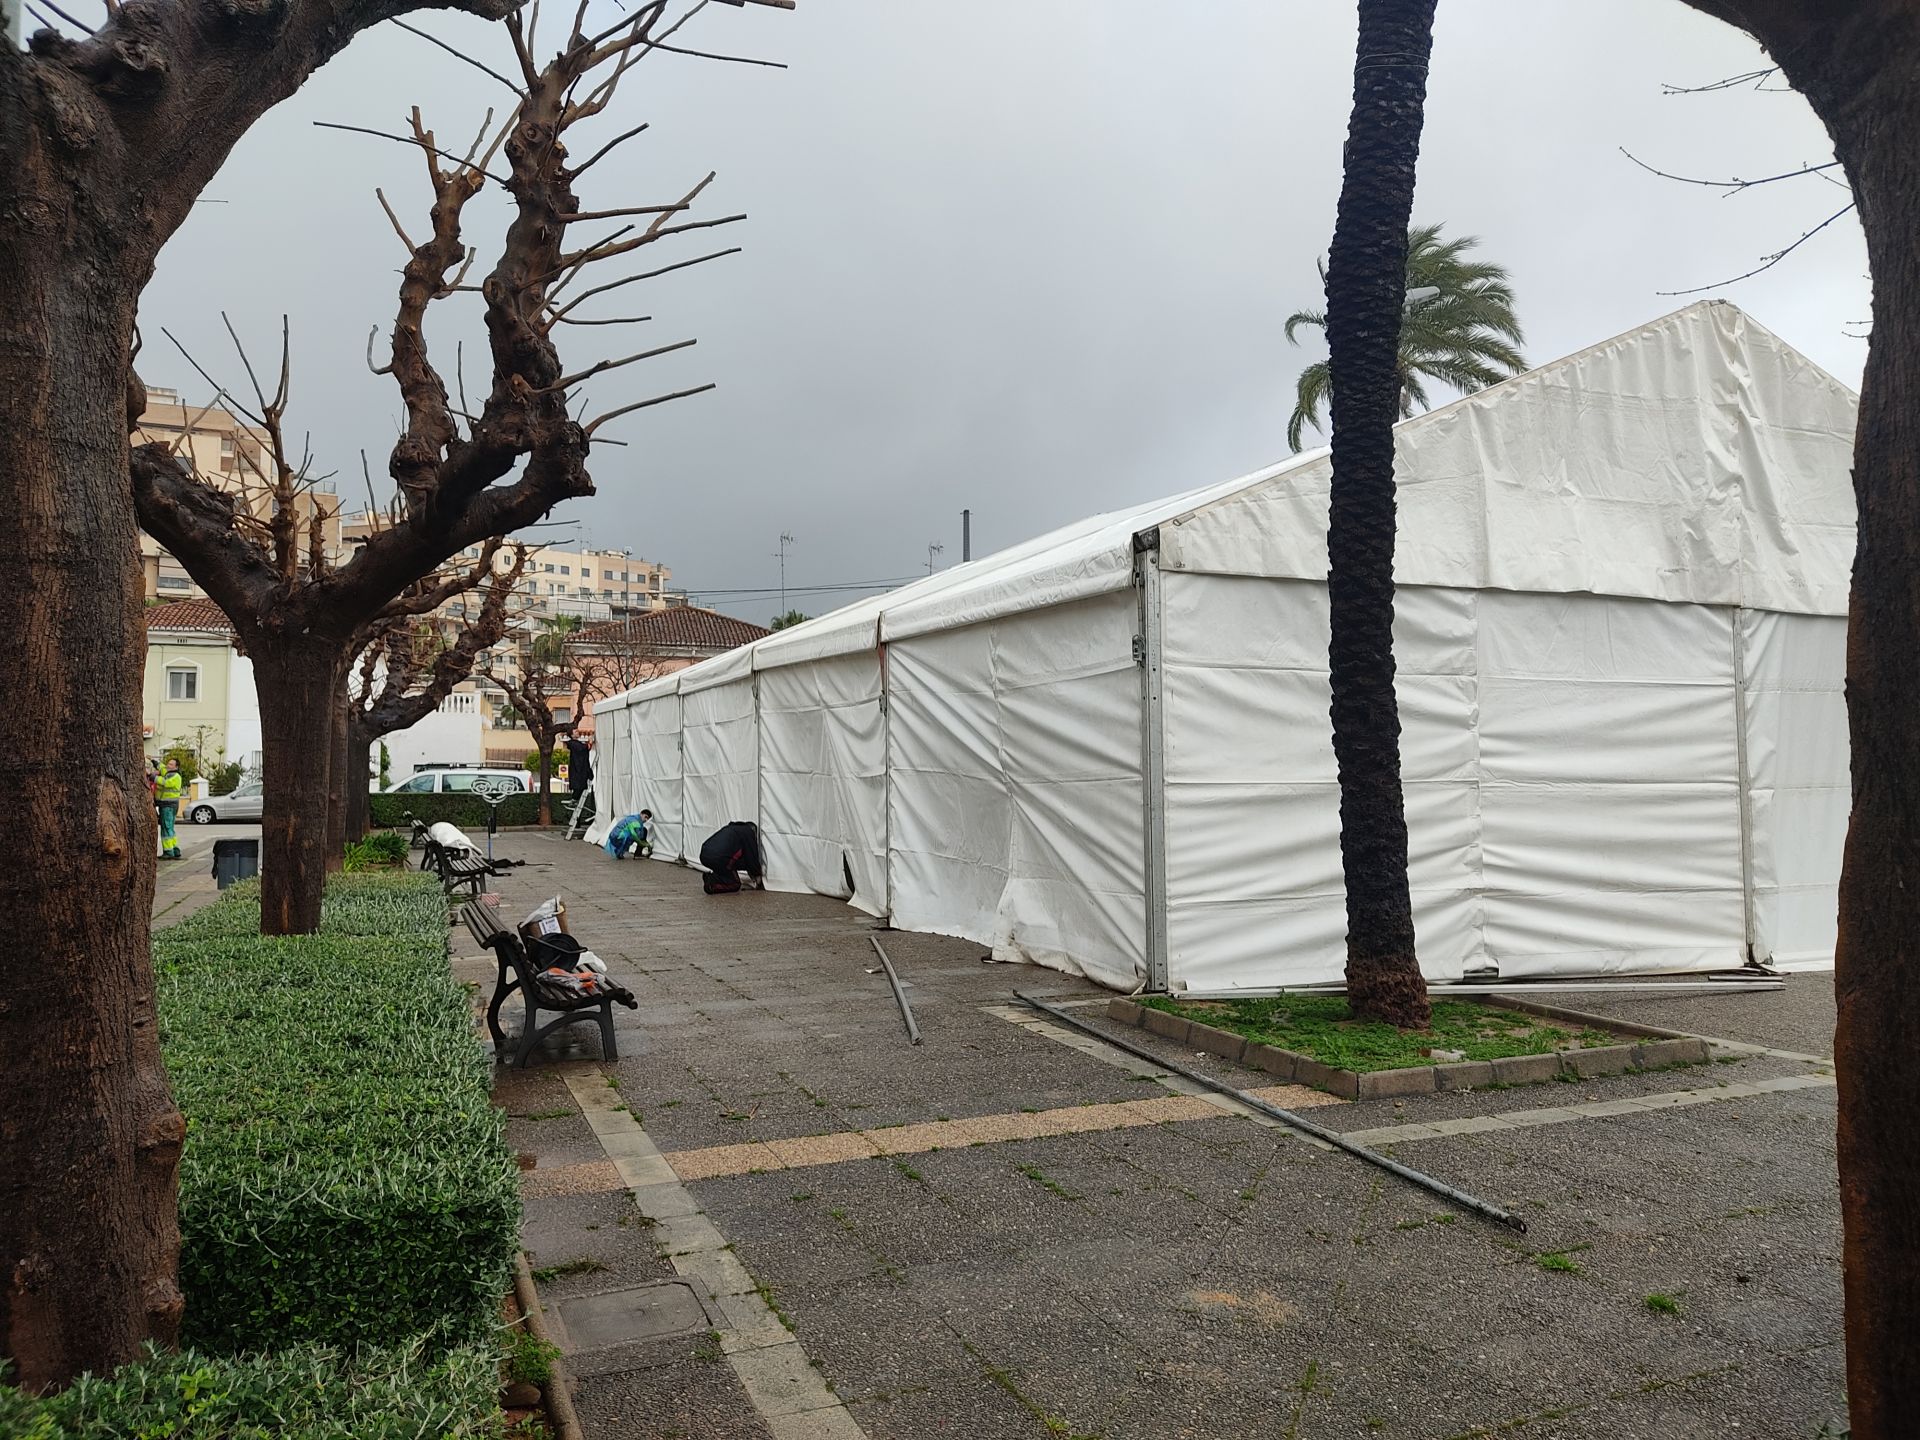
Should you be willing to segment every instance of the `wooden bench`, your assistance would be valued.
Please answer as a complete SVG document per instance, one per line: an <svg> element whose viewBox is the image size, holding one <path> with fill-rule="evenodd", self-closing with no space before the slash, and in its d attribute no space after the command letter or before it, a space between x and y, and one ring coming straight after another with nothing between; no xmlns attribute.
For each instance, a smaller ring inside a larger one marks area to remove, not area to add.
<svg viewBox="0 0 1920 1440"><path fill-rule="evenodd" d="M516 991L522 996L526 1011L512 1065L524 1069L535 1046L551 1031L585 1020L598 1020L604 1060L617 1060L618 1054L611 1012L614 997L605 993L570 1001L555 998L538 984L539 968L523 938L504 924L495 906L477 898L462 905L459 915L477 942L492 951L499 965L495 992L487 1011L487 1024L499 1057L507 1050L507 1038L498 1020L501 1007ZM538 1019L542 1010L558 1017L541 1026Z"/></svg>
<svg viewBox="0 0 1920 1440"><path fill-rule="evenodd" d="M468 848L442 846L415 821L415 837L420 841L422 853L419 867L422 871L431 870L437 873L448 895L456 895L461 888L466 888L470 897L477 899L483 883L499 872L490 861Z"/></svg>

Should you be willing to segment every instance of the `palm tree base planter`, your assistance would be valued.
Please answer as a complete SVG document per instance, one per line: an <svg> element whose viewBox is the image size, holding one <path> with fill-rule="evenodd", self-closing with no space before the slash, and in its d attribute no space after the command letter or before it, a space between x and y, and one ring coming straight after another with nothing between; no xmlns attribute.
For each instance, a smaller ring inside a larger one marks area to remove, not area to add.
<svg viewBox="0 0 1920 1440"><path fill-rule="evenodd" d="M1109 1020L1141 1028L1184 1046L1264 1071L1279 1081L1306 1085L1354 1101L1602 1076L1707 1062L1711 1057L1707 1042L1692 1036L1650 1037L1599 1029L1585 1018L1543 1017L1528 1027L1541 1045L1528 1053L1407 1065L1385 1061L1378 1067L1349 1068L1308 1053L1253 1038L1247 1031L1210 1021L1234 1021L1232 1007L1249 1002L1182 1002L1153 999L1144 1004L1115 997L1108 1004ZM1445 1007L1511 1013L1498 1019L1511 1026L1516 1005L1442 1001Z"/></svg>

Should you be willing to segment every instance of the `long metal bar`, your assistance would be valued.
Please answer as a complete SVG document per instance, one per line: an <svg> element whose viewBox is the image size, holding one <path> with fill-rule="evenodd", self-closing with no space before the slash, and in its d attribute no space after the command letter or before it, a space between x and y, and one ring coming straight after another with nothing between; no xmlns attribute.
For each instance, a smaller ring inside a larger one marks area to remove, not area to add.
<svg viewBox="0 0 1920 1440"><path fill-rule="evenodd" d="M912 1044L919 1045L922 1039L900 981L889 958L877 939L870 935L870 942L880 959L887 975Z"/></svg>
<svg viewBox="0 0 1920 1440"><path fill-rule="evenodd" d="M1017 990L1015 997L1056 1021L1116 1047L1277 1120L1290 1127L1374 1165L1465 1210L1524 1234L1528 1227L1522 1217L1470 1195L1431 1176L1407 1166L1291 1112L1195 1070L1169 1060L1147 1048L1098 1029L1055 1006Z"/></svg>

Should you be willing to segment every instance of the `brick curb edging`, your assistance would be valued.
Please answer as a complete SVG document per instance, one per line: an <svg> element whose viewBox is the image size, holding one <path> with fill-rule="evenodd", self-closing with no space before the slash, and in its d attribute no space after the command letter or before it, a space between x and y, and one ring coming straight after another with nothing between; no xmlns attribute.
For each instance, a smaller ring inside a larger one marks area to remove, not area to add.
<svg viewBox="0 0 1920 1440"><path fill-rule="evenodd" d="M1107 1018L1269 1073L1282 1080L1308 1085L1351 1100L1379 1099L1468 1089L1497 1084L1537 1083L1562 1077L1587 1078L1684 1063L1703 1063L1711 1057L1705 1040L1602 1019L1509 1001L1507 1005L1551 1018L1574 1020L1647 1037L1644 1042L1483 1061L1468 1061L1372 1072L1347 1071L1292 1051L1248 1040L1239 1034L1116 997L1108 1002Z"/></svg>

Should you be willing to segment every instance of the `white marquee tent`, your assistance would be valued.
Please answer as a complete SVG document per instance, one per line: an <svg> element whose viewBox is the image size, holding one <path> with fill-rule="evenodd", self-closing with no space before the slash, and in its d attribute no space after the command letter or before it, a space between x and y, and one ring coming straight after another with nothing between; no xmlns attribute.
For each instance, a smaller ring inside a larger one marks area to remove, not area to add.
<svg viewBox="0 0 1920 1440"><path fill-rule="evenodd" d="M1849 473L1857 397L1730 304L1702 303L1399 426L1396 653L1416 924L1422 964L1433 979L1669 972L1829 961L1849 779L1841 678L1854 515ZM702 838L733 818L760 824L771 888L839 896L901 928L951 934L1114 986L1219 992L1338 979L1345 932L1328 708L1325 528L1329 461L1320 451L1232 482L1089 520L812 621L596 705L596 809L605 818L653 809L659 859L691 858Z"/></svg>

